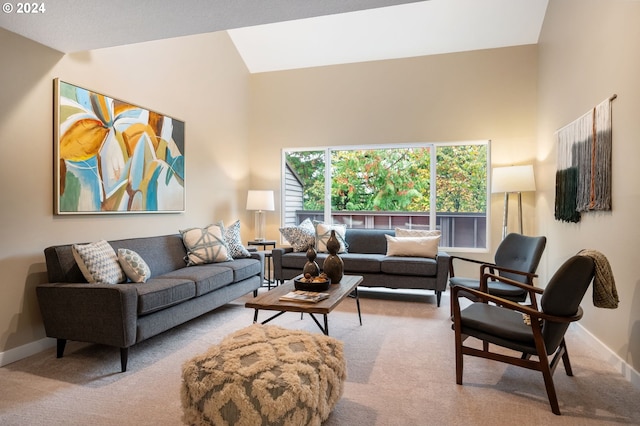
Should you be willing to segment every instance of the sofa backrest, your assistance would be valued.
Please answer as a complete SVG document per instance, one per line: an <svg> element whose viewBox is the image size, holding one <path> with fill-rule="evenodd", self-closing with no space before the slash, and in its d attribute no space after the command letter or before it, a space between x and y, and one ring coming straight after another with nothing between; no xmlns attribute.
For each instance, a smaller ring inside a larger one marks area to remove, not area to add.
<svg viewBox="0 0 640 426"><path fill-rule="evenodd" d="M348 246L347 252L369 254L385 254L387 250L387 243L385 235L395 236L395 231L391 229L369 229L347 228L345 235L345 239Z"/></svg>
<svg viewBox="0 0 640 426"><path fill-rule="evenodd" d="M160 275L186 266L185 260L186 250L179 234L116 240L109 242L116 252L118 248L127 248L136 252L143 258L150 268L152 276ZM81 283L86 282L73 256L71 244L48 247L44 250L49 282Z"/></svg>

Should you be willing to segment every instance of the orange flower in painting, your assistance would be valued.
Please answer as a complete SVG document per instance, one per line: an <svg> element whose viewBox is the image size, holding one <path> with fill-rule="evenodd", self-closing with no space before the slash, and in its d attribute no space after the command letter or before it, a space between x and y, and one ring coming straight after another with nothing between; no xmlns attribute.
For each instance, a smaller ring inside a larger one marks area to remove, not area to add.
<svg viewBox="0 0 640 426"><path fill-rule="evenodd" d="M84 119L75 122L62 136L60 142L60 158L73 161L83 161L88 159L97 155L109 131L100 120Z"/></svg>

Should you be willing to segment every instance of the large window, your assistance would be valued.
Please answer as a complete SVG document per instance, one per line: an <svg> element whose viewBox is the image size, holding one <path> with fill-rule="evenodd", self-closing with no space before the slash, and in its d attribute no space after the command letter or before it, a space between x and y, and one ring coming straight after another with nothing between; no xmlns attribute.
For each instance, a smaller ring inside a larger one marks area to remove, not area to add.
<svg viewBox="0 0 640 426"><path fill-rule="evenodd" d="M283 225L296 225L306 218L344 224L349 227L391 229L398 227L417 229L439 229L442 233L441 246L445 248L485 249L487 240L487 174L489 158L489 141L441 144L422 144L367 147L327 148L311 150L285 149L283 153Z"/></svg>

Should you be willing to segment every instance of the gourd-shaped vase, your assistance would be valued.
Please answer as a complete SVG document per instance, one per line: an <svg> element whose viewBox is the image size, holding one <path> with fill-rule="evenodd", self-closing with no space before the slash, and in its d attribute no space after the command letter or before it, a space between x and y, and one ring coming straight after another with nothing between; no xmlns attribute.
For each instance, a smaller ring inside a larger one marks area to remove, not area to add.
<svg viewBox="0 0 640 426"><path fill-rule="evenodd" d="M308 272L312 277L319 276L320 272L319 266L315 260L318 255L313 247L309 247L306 253L306 256L308 260L305 264L303 268L303 276L305 276Z"/></svg>
<svg viewBox="0 0 640 426"><path fill-rule="evenodd" d="M329 253L323 264L323 271L331 280L331 284L338 284L342 280L344 267L343 261L337 254L340 248L340 243L335 234L335 230L331 230L331 234L326 244L327 249Z"/></svg>

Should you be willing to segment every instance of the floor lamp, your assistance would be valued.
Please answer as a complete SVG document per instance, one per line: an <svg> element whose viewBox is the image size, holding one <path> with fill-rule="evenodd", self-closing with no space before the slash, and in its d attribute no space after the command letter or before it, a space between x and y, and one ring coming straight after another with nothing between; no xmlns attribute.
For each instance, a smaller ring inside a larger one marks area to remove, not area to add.
<svg viewBox="0 0 640 426"><path fill-rule="evenodd" d="M535 183L533 165L516 166L498 167L492 169L492 193L504 193L504 211L502 233L503 240L507 236L508 214L508 202L510 193L516 193L518 198L518 209L519 231L521 235L523 233L522 216L522 203L521 192L535 191Z"/></svg>
<svg viewBox="0 0 640 426"><path fill-rule="evenodd" d="M256 234L255 241L265 241L265 211L271 211L275 210L274 203L274 192L271 190L249 190L247 198L247 210L255 210L255 230Z"/></svg>

